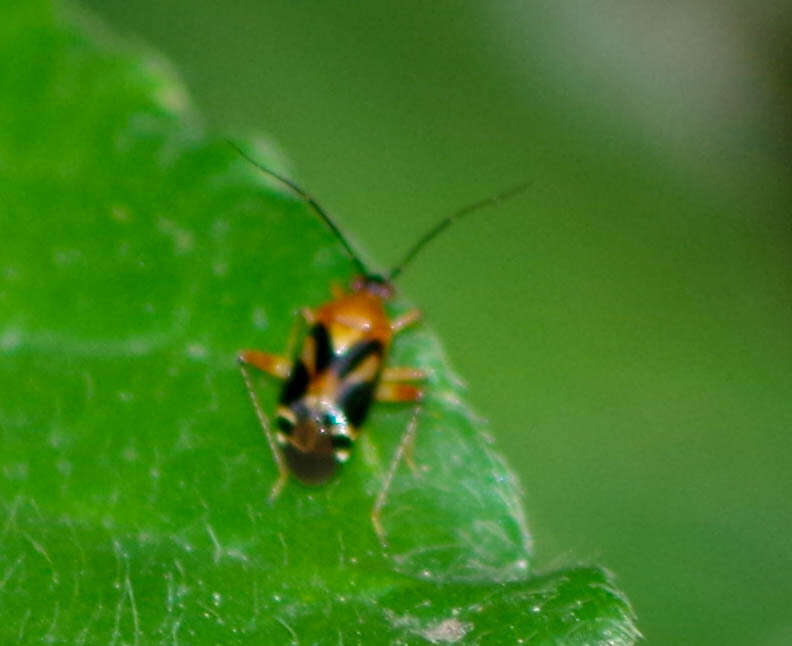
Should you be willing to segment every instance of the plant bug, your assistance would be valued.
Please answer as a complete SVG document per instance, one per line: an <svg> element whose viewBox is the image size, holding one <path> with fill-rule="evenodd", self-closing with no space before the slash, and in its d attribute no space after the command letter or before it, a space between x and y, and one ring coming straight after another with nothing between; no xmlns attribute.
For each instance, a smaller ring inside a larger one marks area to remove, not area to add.
<svg viewBox="0 0 792 646"><path fill-rule="evenodd" d="M411 310L392 320L386 314L385 303L394 296L393 281L427 244L455 221L463 216L521 193L529 184L524 183L460 209L438 222L414 243L400 262L384 276L370 272L335 223L314 198L290 180L259 164L236 145L231 143L240 155L261 171L287 186L309 205L326 224L346 250L357 271L348 291L333 287L331 300L315 308L304 308L299 312L309 328L294 358L252 349L242 350L238 356L240 369L256 414L270 446L279 474L270 494L270 502L277 498L291 473L304 484L315 485L327 483L348 458L373 401L414 403L416 408L396 450L371 513L372 524L381 544L385 544L384 531L379 520L395 470L415 435L424 388L418 384L427 377L423 369L384 365L394 336L420 319L419 310ZM250 366L283 381L275 418L275 433L252 385Z"/></svg>

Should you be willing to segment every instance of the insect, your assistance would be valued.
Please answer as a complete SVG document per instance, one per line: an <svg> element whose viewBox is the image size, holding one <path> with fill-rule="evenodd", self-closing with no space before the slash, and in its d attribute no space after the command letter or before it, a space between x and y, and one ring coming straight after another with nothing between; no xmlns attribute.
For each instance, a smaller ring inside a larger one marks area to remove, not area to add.
<svg viewBox="0 0 792 646"><path fill-rule="evenodd" d="M305 484L321 484L330 480L347 460L373 401L411 403L417 406L399 444L371 513L372 525L384 545L384 532L379 519L393 475L416 431L420 403L426 390L420 384L427 376L423 369L385 365L394 336L420 319L419 310L411 310L392 320L386 314L385 303L394 296L393 281L426 245L454 221L473 211L495 204L526 190L526 183L460 209L437 223L410 248L400 263L383 276L370 272L337 226L316 200L294 183L257 163L242 150L232 144L242 156L260 170L286 185L308 204L327 225L345 249L358 272L347 291L334 287L331 300L315 308L304 308L299 312L308 329L294 358L253 349L241 350L238 360L244 381L261 426L267 438L279 472L270 494L271 501L277 497L291 474ZM283 381L276 412L274 433L254 389L249 368L254 368Z"/></svg>

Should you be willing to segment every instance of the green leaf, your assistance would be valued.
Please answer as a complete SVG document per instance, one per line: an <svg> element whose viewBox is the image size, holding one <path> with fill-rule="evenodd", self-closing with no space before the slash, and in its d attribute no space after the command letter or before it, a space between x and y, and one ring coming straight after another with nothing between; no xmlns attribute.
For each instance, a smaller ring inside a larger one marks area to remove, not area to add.
<svg viewBox="0 0 792 646"><path fill-rule="evenodd" d="M240 347L284 350L297 308L326 300L331 282L347 283L351 264L324 225L303 203L267 181L223 141L206 135L180 88L154 56L125 51L85 17L56 18L47 3L26 1L5 6L0 21L0 222L4 250L0 262L0 438L0 495L4 516L0 525L0 635L3 643L129 644L340 643L633 643L637 635L628 603L599 568L574 568L538 577L529 575L530 541L522 514L518 486L470 410L433 334L422 324L396 338L391 363L420 366L432 373L414 449L416 472L399 463L382 516L389 546L378 543L369 515L412 412L408 406L377 405L351 461L330 485L311 489L292 481L272 505L267 500L277 472L234 361ZM278 385L264 376L256 381L257 396L271 409Z"/></svg>

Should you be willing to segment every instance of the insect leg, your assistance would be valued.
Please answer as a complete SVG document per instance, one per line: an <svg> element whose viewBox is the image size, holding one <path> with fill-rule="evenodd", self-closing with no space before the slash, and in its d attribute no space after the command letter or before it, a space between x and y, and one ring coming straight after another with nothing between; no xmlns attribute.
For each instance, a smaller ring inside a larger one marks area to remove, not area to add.
<svg viewBox="0 0 792 646"><path fill-rule="evenodd" d="M417 429L418 419L421 411L421 407L416 407L413 414L394 454L384 479L383 484L372 508L370 516L373 528L383 548L387 547L386 535L380 519L382 510L386 503L389 490L398 467L401 460L406 454L410 457Z"/></svg>
<svg viewBox="0 0 792 646"><path fill-rule="evenodd" d="M250 365L277 378L284 380L290 376L292 361L287 357L291 357L301 331L301 321L305 324L311 324L315 321L313 311L309 308L301 308L298 312L299 316L295 316L292 324L287 347L286 355L277 355L253 349L242 350L238 356L238 360L241 364Z"/></svg>
<svg viewBox="0 0 792 646"><path fill-rule="evenodd" d="M289 473L288 467L271 430L269 422L262 408L253 386L247 363L240 360L239 366L249 395L259 422L261 427L264 432L273 455L273 457L279 472L279 476L272 488L269 497L269 501L273 502L278 496L286 483L288 479ZM254 362L249 365L256 365Z"/></svg>
<svg viewBox="0 0 792 646"><path fill-rule="evenodd" d="M280 379L287 379L291 370L291 363L285 356L271 354L256 350L244 350L239 353L238 360L241 366L252 366L260 370Z"/></svg>
<svg viewBox="0 0 792 646"><path fill-rule="evenodd" d="M421 316L421 312L416 309L412 309L403 314L390 322L391 331L396 334L405 328L417 322Z"/></svg>
<svg viewBox="0 0 792 646"><path fill-rule="evenodd" d="M378 401L387 402L417 402L422 400L424 396L424 390L416 386L410 384L387 382L389 381L381 381L377 388L375 396Z"/></svg>
<svg viewBox="0 0 792 646"><path fill-rule="evenodd" d="M426 379L428 375L425 370L419 368L396 366L384 368L380 380L389 382L408 381L420 381Z"/></svg>

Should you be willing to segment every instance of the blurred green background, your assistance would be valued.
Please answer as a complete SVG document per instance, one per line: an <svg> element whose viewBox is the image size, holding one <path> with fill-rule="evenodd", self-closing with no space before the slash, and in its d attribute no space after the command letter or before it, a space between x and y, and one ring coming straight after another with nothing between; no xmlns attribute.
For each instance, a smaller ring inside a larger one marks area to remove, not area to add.
<svg viewBox="0 0 792 646"><path fill-rule="evenodd" d="M526 196L462 222L430 247L400 279L401 292L423 309L470 388L469 399L492 424L499 446L520 474L541 569L592 561L612 568L637 610L640 626L651 644L792 644L792 504L792 223L792 7L787 3L551 3L399 0L358 6L306 1L82 0L117 31L148 43L172 60L213 130L228 136L260 135L275 146L291 176L316 195L376 263L387 268L431 222L460 206L527 178L533 182Z"/></svg>

